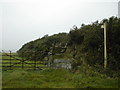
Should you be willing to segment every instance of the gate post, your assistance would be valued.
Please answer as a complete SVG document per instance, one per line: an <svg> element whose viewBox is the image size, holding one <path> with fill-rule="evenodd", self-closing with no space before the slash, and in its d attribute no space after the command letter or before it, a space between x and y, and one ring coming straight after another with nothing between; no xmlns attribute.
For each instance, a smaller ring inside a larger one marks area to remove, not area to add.
<svg viewBox="0 0 120 90"><path fill-rule="evenodd" d="M24 68L24 64L23 53L22 54L22 70Z"/></svg>
<svg viewBox="0 0 120 90"><path fill-rule="evenodd" d="M9 49L10 53L10 71L11 69L11 51Z"/></svg>
<svg viewBox="0 0 120 90"><path fill-rule="evenodd" d="M36 70L36 50L34 53L34 70Z"/></svg>

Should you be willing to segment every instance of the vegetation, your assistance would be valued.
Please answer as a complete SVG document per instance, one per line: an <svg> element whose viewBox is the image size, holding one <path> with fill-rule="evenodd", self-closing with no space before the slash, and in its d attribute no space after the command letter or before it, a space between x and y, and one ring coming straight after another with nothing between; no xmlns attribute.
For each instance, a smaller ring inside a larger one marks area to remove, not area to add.
<svg viewBox="0 0 120 90"><path fill-rule="evenodd" d="M120 19L119 19L116 17L111 17L108 19L104 19L100 22L97 21L93 23L88 25L82 24L80 28L79 28L76 26L75 26L71 29L69 33L61 33L50 36L46 35L45 36L34 41L32 41L24 45L23 46L18 52L18 53L20 56L27 51L28 53L24 54L27 55L24 57L28 58L32 58L34 56L33 52L36 51L39 58L37 59L40 60L44 60L44 58L48 55L48 51L49 53L51 47L55 47L56 45L60 47L64 46L66 42L67 44L68 42L68 47L62 58L74 58L74 63L73 65L74 69L84 64L85 65L93 67L98 69L99 70L103 70L103 49L104 49L103 44L104 44L103 39L103 29L101 28L101 24L102 26L104 22L107 22L107 46L108 58L108 62L107 71L114 72L112 71L119 72L120 68L120 36L119 38L120 32ZM58 51L57 49L56 51ZM119 74L118 75L119 77Z"/></svg>
<svg viewBox="0 0 120 90"><path fill-rule="evenodd" d="M57 70L53 69L45 69L47 70L37 71L31 71L21 70L7 71L3 72L3 83L2 81L3 88L118 88L118 79L108 77L105 75L104 75L97 73L93 72L92 74L87 72L86 73L82 72L73 72L61 69Z"/></svg>
<svg viewBox="0 0 120 90"><path fill-rule="evenodd" d="M93 23L88 25L82 24L80 28L76 27L75 25L72 29L71 28L69 33L63 33L55 34L51 36L45 35L45 36L34 41L29 42L22 46L22 48L17 51L17 52L20 57L17 58L19 58L23 57L27 60L34 60L35 57L37 61L37 62L41 62L47 59L50 51L53 50L53 55L52 59L59 58L67 59L71 59L73 61L72 64L72 69L70 70L58 69L49 69L47 68L43 70L31 71L23 69L10 71L3 71L3 88L118 88L120 72L120 36L119 38L120 32L120 20L116 17L111 17L108 19L104 19L100 22L97 21ZM103 56L104 55L103 51L104 49L103 30L100 26L105 22L107 22L107 42L108 62L107 68L105 71L103 67L104 63ZM59 53L64 52L60 50L65 47L66 47L67 44L67 50L66 48L65 52L58 56L54 54Z"/></svg>

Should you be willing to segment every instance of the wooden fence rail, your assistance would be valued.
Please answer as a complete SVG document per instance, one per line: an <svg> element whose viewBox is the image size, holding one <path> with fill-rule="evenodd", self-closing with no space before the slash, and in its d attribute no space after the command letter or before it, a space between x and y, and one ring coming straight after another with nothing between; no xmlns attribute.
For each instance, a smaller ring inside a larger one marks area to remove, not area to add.
<svg viewBox="0 0 120 90"><path fill-rule="evenodd" d="M54 55L60 55L66 51L67 49L67 42L64 46L63 48L63 46L59 46L52 44L52 48L51 46L49 52L47 52L47 56L45 56L49 59L45 61L46 60L39 60L38 62L37 57L39 55L36 55L39 54L39 52L37 54L35 53L37 52L35 51L32 52L34 56L32 59L28 59L24 58L24 56L23 54L20 58L18 55L11 53L13 52L9 50L9 52L7 53L2 50L2 52L0 52L0 56L2 56L2 65L0 65L1 68L2 66L2 70L12 70L17 67L24 69L27 68L32 68L34 70L40 69L41 70L43 68L48 68L46 67L50 68L52 64L52 60L53 62L52 57ZM44 53L43 51L39 51L42 53ZM28 52L30 51L26 51L24 52Z"/></svg>
<svg viewBox="0 0 120 90"><path fill-rule="evenodd" d="M44 62L39 60L40 61L37 61L35 56L34 59L32 60L25 59L22 55L22 57L17 56L19 55L14 55L10 50L9 53L7 53L3 51L1 52L2 54L0 56L2 56L2 60L1 58L2 61L2 65L1 63L0 68L1 66L3 71L6 70L11 70L19 68L26 69L40 70L44 68L47 68Z"/></svg>

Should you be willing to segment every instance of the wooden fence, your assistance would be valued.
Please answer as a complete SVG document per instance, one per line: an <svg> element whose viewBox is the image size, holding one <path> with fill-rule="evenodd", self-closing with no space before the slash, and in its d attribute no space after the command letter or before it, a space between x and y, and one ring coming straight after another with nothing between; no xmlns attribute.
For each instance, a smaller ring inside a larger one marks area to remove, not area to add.
<svg viewBox="0 0 120 90"><path fill-rule="evenodd" d="M50 48L49 52L47 52L47 55L48 59L46 60L38 60L37 58L39 53L38 51L34 52L36 51L33 52L34 57L31 59L32 58L28 59L24 58L24 54L25 55L24 53L20 58L16 53L14 53L11 51L10 51L6 53L6 52L2 50L2 52L0 52L0 56L2 56L1 60L0 67L2 67L2 70L12 70L16 68L28 69L39 70L46 68L50 68L52 64L53 59L52 61L51 58L53 55L60 55L66 51L67 47L67 43L63 46L65 47L54 45Z"/></svg>
<svg viewBox="0 0 120 90"><path fill-rule="evenodd" d="M8 54L8 51L7 53L3 51L2 51L0 55L2 58L1 59L1 63L0 67L2 67L2 70L11 70L20 68L25 69L27 69L32 70L30 69L36 70L40 70L44 68L47 68L47 64L45 63L48 61L43 60L45 61L36 60L36 57L35 57L32 59L25 59L24 56L20 57L15 53L12 53L10 50Z"/></svg>

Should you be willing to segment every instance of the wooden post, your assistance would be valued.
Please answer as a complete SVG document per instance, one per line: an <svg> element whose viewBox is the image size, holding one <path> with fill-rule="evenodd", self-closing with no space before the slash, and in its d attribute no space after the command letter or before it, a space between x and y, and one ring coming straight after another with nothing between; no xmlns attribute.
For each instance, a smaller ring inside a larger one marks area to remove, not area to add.
<svg viewBox="0 0 120 90"><path fill-rule="evenodd" d="M11 51L9 49L10 53L10 71L11 69Z"/></svg>
<svg viewBox="0 0 120 90"><path fill-rule="evenodd" d="M50 46L50 51L48 53L48 66L50 69L51 66L51 61L52 61L53 49L55 48L51 47Z"/></svg>
<svg viewBox="0 0 120 90"><path fill-rule="evenodd" d="M36 52L34 52L34 70L36 70Z"/></svg>
<svg viewBox="0 0 120 90"><path fill-rule="evenodd" d="M47 66L48 68L50 65L50 60L49 62L50 56L49 51L48 54Z"/></svg>
<svg viewBox="0 0 120 90"><path fill-rule="evenodd" d="M24 68L24 64L23 53L22 54L22 70Z"/></svg>
<svg viewBox="0 0 120 90"><path fill-rule="evenodd" d="M107 43L106 39L107 40L106 36L107 28L107 23L105 21L104 26L104 67L106 70L107 64L107 44L106 41Z"/></svg>

